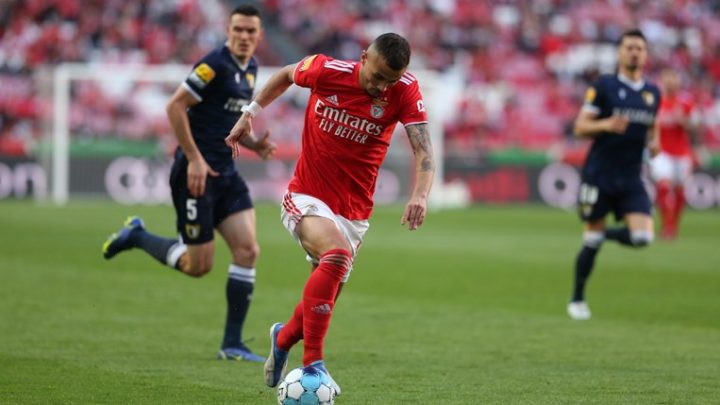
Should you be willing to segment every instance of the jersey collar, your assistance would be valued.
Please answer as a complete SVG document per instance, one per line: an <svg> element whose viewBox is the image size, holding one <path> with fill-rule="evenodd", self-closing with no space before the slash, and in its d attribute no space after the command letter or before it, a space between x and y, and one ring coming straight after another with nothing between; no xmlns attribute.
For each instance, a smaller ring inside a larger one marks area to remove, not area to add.
<svg viewBox="0 0 720 405"><path fill-rule="evenodd" d="M645 81L641 79L641 80L637 81L633 81L629 78L621 73L618 73L617 76L619 81L625 84L632 89L636 91L638 91L642 89L645 85Z"/></svg>

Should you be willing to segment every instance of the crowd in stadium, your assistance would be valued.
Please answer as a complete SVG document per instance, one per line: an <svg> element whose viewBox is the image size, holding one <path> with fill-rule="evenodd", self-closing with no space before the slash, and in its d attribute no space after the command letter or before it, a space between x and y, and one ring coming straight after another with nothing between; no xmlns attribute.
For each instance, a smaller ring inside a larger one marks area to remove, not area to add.
<svg viewBox="0 0 720 405"><path fill-rule="evenodd" d="M348 0L271 0L262 3L266 16L266 28L284 32L301 53L321 52L343 59L357 59L362 48L379 33L396 30L409 38L413 47L412 70L430 69L440 72L438 87L445 101L442 109L448 153L478 154L484 150L514 146L539 150L571 138L570 124L578 109L586 85L598 72L613 70L613 41L626 27L641 27L649 41L651 54L650 78L665 66L678 69L702 116L702 139L709 148L720 149L720 6L709 0L665 0L650 2L631 0L595 0L580 2L564 0L545 0L494 2L463 0L377 0L360 2ZM6 1L0 10L0 144L0 153L23 153L46 129L52 98L42 92L39 84L51 74L51 68L61 62L191 63L223 40L229 6L219 1L164 0L135 2L116 0L83 1L75 0ZM111 98L97 83L87 82L74 88L71 123L75 136L110 137L120 133L133 138L172 137L162 112L151 118L137 111L146 104L134 97ZM260 63L267 66L287 63L266 39L259 50ZM301 110L287 106L282 115L294 121L301 119ZM133 91L154 101L159 94L140 88Z"/></svg>

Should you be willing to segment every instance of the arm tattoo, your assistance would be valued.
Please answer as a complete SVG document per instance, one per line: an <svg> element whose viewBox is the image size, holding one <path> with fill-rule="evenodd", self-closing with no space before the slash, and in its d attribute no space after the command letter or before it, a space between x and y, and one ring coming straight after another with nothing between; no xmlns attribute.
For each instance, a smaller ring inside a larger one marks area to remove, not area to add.
<svg viewBox="0 0 720 405"><path fill-rule="evenodd" d="M433 152L429 134L427 128L427 124L414 124L406 127L406 131L414 153L417 157L419 153L422 153L421 161L420 163L421 171L429 171L434 170Z"/></svg>

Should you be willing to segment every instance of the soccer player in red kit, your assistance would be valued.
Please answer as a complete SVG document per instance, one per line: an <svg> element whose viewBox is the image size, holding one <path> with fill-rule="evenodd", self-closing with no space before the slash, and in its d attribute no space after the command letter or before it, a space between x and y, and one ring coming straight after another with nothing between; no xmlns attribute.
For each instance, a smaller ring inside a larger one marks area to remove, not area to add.
<svg viewBox="0 0 720 405"><path fill-rule="evenodd" d="M663 95L660 108L659 119L661 153L651 161L651 173L656 183L657 190L656 203L661 217L661 237L665 239L672 239L676 237L679 220L685 204L683 183L691 173L692 167L692 151L690 137L696 128L697 118L692 101L680 92L680 79L678 74L675 70L665 69L661 75L661 84Z"/></svg>
<svg viewBox="0 0 720 405"><path fill-rule="evenodd" d="M402 36L392 33L378 36L361 56L360 61L340 61L321 54L308 56L296 64L286 66L273 76L242 115L226 140L235 154L239 151L241 139L252 131L250 120L294 83L311 90L302 133L302 151L281 207L282 222L307 253L314 268L305 285L301 300L287 324L275 323L271 329L271 353L265 365L265 381L270 386L276 386L282 377L290 348L302 338L304 346L303 366L312 365L326 371L323 359L323 343L336 299L343 283L347 281L353 262L369 225L378 170L386 155L395 126L400 121L404 126L415 156L415 183L401 220L411 230L417 229L424 221L435 166L427 125L427 116L417 79L406 70L410 60L410 46ZM334 388L339 396L339 387L333 382Z"/></svg>

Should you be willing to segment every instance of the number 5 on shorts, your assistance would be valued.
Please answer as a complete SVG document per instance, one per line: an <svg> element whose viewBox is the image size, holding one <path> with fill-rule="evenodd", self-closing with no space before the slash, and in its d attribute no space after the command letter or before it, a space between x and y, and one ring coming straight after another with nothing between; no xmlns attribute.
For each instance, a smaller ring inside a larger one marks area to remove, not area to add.
<svg viewBox="0 0 720 405"><path fill-rule="evenodd" d="M195 220L197 217L197 209L196 205L197 201L196 199L189 199L186 201L187 215L187 219L191 221Z"/></svg>

